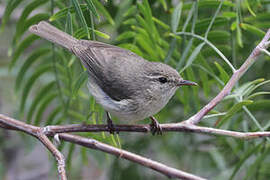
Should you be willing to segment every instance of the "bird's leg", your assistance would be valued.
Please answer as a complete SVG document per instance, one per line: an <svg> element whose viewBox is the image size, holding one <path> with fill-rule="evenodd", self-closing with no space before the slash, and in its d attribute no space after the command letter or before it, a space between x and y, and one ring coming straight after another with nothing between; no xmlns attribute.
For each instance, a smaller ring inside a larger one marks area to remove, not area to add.
<svg viewBox="0 0 270 180"><path fill-rule="evenodd" d="M157 134L158 135L162 135L162 129L160 125L156 119L152 116L150 116L151 121L152 121L150 125L151 131L153 136L154 135L155 135L156 132Z"/></svg>
<svg viewBox="0 0 270 180"><path fill-rule="evenodd" d="M109 113L109 112L106 111L107 121L107 126L110 134L114 134L115 131L113 122L112 121L111 117Z"/></svg>

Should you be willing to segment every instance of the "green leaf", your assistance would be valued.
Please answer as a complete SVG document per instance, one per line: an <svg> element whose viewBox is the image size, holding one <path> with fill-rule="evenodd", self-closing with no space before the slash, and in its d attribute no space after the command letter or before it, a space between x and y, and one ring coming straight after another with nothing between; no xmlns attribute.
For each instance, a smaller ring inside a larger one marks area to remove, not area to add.
<svg viewBox="0 0 270 180"><path fill-rule="evenodd" d="M109 13L102 4L102 3L99 2L99 0L92 0L95 6L100 13L101 14L106 18L111 25L114 25L115 23L110 14Z"/></svg>
<svg viewBox="0 0 270 180"><path fill-rule="evenodd" d="M81 22L85 31L87 34L88 39L90 39L90 34L86 21L81 8L77 0L72 0L72 3L75 9L77 15L78 15Z"/></svg>
<svg viewBox="0 0 270 180"><path fill-rule="evenodd" d="M221 80L219 80L221 79L212 72L206 68L201 65L195 64L192 65L195 66L199 68L205 72L218 82L220 85L224 86L225 85L223 81Z"/></svg>
<svg viewBox="0 0 270 180"><path fill-rule="evenodd" d="M125 32L119 35L118 36L116 39L116 41L121 41L126 39L133 38L136 36L136 33L132 31L125 31Z"/></svg>
<svg viewBox="0 0 270 180"><path fill-rule="evenodd" d="M143 56L145 54L143 53L142 52L136 45L133 44L126 43L122 44L118 45L118 46L129 50L135 53L140 56Z"/></svg>
<svg viewBox="0 0 270 180"><path fill-rule="evenodd" d="M173 12L171 20L171 24L172 32L174 33L176 32L179 25L180 17L181 19L181 15L183 3L182 0L175 8Z"/></svg>
<svg viewBox="0 0 270 180"><path fill-rule="evenodd" d="M1 29L1 33L4 30L5 26L9 20L11 14L16 7L22 2L24 1L22 0L10 0L8 1L7 2L7 6L5 7L5 11L3 17L2 16Z"/></svg>
<svg viewBox="0 0 270 180"><path fill-rule="evenodd" d="M229 32L220 30L213 30L215 31L210 31L207 38L210 42L215 43L228 43L231 35Z"/></svg>
<svg viewBox="0 0 270 180"><path fill-rule="evenodd" d="M75 144L74 143L70 143L68 148L67 148L68 150L68 154L66 160L67 169L71 169L72 168L71 164L72 166L72 156L74 153L75 148Z"/></svg>
<svg viewBox="0 0 270 180"><path fill-rule="evenodd" d="M236 16L237 16L235 12L227 11L223 11L222 14L223 17L230 18L236 18Z"/></svg>
<svg viewBox="0 0 270 180"><path fill-rule="evenodd" d="M270 100L263 99L265 100L258 100L256 101L252 104L248 105L248 107L251 111L255 111L262 110L269 111L270 107Z"/></svg>
<svg viewBox="0 0 270 180"><path fill-rule="evenodd" d="M270 83L270 80L264 81L264 79L262 78L256 80L254 80L256 81L252 83L257 85L253 86L248 92L247 91L245 95L248 95L254 91L254 90L263 85Z"/></svg>
<svg viewBox="0 0 270 180"><path fill-rule="evenodd" d="M56 83L57 82L53 81L47 84L47 85L43 87L35 97L34 100L33 100L27 115L27 119L26 121L27 123L31 123L33 115L35 111L39 104L40 103L42 102L44 98L46 98L47 95L52 89L54 87Z"/></svg>
<svg viewBox="0 0 270 180"><path fill-rule="evenodd" d="M258 13L255 18L254 16L249 16L244 18L244 22L250 22L248 23L252 24L258 21L265 22L265 23L269 21L270 19L270 12L261 12L263 13Z"/></svg>
<svg viewBox="0 0 270 180"><path fill-rule="evenodd" d="M157 24L164 28L166 30L170 29L170 27L166 24L160 20L154 17L152 17L152 20Z"/></svg>
<svg viewBox="0 0 270 180"><path fill-rule="evenodd" d="M230 77L227 73L218 63L219 62L214 62L214 63L218 69L220 74L220 76L223 82L226 83L227 83L230 78Z"/></svg>
<svg viewBox="0 0 270 180"><path fill-rule="evenodd" d="M197 87L188 87L191 88L192 91L192 95L190 92L190 96L192 96L191 98L196 110L199 110L200 104L199 95L198 97L199 93L199 88ZM198 80L195 77L194 73L192 68L188 68L186 72L187 76L187 80L188 79L192 81L195 82Z"/></svg>
<svg viewBox="0 0 270 180"><path fill-rule="evenodd" d="M265 32L258 28L254 26L249 24L241 23L240 26L245 30L252 33L253 34L259 36L261 38L263 38L265 36Z"/></svg>
<svg viewBox="0 0 270 180"><path fill-rule="evenodd" d="M75 120L72 121L78 120L82 122L84 122L86 119L87 118L83 115L77 112L72 110L68 110L68 115L72 116Z"/></svg>
<svg viewBox="0 0 270 180"><path fill-rule="evenodd" d="M23 89L22 97L20 107L20 112L22 113L24 110L26 100L28 97L30 91L33 86L33 85L38 78L43 74L47 72L52 70L52 66L50 65L45 65L38 67L36 70L28 80L26 84Z"/></svg>
<svg viewBox="0 0 270 180"><path fill-rule="evenodd" d="M170 60L173 54L174 49L175 51L177 39L175 38L174 37L171 41L170 45L169 50L167 53L166 58L165 56L164 62L167 64Z"/></svg>
<svg viewBox="0 0 270 180"><path fill-rule="evenodd" d="M248 9L248 10L252 16L256 17L256 14L255 13L251 8L249 4L248 0L245 0L244 2Z"/></svg>
<svg viewBox="0 0 270 180"><path fill-rule="evenodd" d="M28 30L30 26L35 24L43 20L45 20L49 19L49 16L51 16L47 13L41 13L37 14L33 16L26 20L22 27L23 28L17 29L17 30L15 35L13 39L13 42L16 44L27 30Z"/></svg>
<svg viewBox="0 0 270 180"><path fill-rule="evenodd" d="M40 122L42 118L42 116L44 112L48 106L58 95L58 93L57 92L54 92L46 94L45 98L44 98L40 104L40 105L37 111L35 120L34 121L34 125L40 125Z"/></svg>
<svg viewBox="0 0 270 180"><path fill-rule="evenodd" d="M18 46L16 49L16 50L13 55L12 59L9 65L9 69L12 69L18 59L24 50L30 46L35 40L39 38L38 36L32 34L30 35L23 40Z"/></svg>
<svg viewBox="0 0 270 180"><path fill-rule="evenodd" d="M75 13L75 11L74 7L66 7L68 8L64 8L60 10L54 14L49 18L49 21L55 21L61 18L66 17L68 13L72 13L71 14ZM84 11L88 10L87 9L87 5L85 4L81 4L79 5L81 10Z"/></svg>
<svg viewBox="0 0 270 180"><path fill-rule="evenodd" d="M158 55L152 47L152 44L150 39L148 38L150 37L145 37L144 35L140 34L139 33L136 37L136 42L140 45L143 50L144 50L152 57L151 60L158 60Z"/></svg>
<svg viewBox="0 0 270 180"><path fill-rule="evenodd" d="M242 155L235 168L234 169L234 170L231 176L230 175L230 180L232 180L236 174L240 169L244 162L252 155L257 152L264 143L261 143L251 148L247 148L249 149Z"/></svg>
<svg viewBox="0 0 270 180"><path fill-rule="evenodd" d="M143 15L144 19L140 16L138 15L136 16L138 21L146 30L151 38L151 40L156 41L159 39L160 39L159 34L156 28L153 20L152 19L152 14L150 6L147 0L143 0L143 2L141 3L137 3L137 6L142 15ZM155 43L153 47L155 47L156 44Z"/></svg>
<svg viewBox="0 0 270 180"><path fill-rule="evenodd" d="M19 72L16 78L15 89L17 91L19 90L20 86L25 75L27 71L31 66L34 62L35 62L41 57L47 54L51 51L51 48L40 48L31 53L27 59L25 61L22 67L21 67Z"/></svg>
<svg viewBox="0 0 270 180"><path fill-rule="evenodd" d="M100 17L98 13L97 12L96 8L92 1L93 0L85 0L88 8L98 19L100 22Z"/></svg>
<svg viewBox="0 0 270 180"><path fill-rule="evenodd" d="M202 43L197 46L189 57L186 64L180 71L181 74L186 68L187 68L191 65L196 58L197 56L200 52L202 48L205 44L205 42Z"/></svg>
<svg viewBox="0 0 270 180"><path fill-rule="evenodd" d="M63 108L62 109L62 105L59 105L59 106L53 109L53 110L48 116L47 120L46 125L50 125L54 123L53 122L57 115L61 112Z"/></svg>
<svg viewBox="0 0 270 180"><path fill-rule="evenodd" d="M167 5L166 0L159 0L163 7L166 12L168 8Z"/></svg>
<svg viewBox="0 0 270 180"><path fill-rule="evenodd" d="M123 22L124 25L133 25L137 24L137 22L135 18L130 18L124 21Z"/></svg>
<svg viewBox="0 0 270 180"><path fill-rule="evenodd" d="M193 42L194 38L191 38L188 43L185 47L184 51L183 52L179 61L178 62L176 69L178 70L183 66L184 62L188 55L192 47Z"/></svg>
<svg viewBox="0 0 270 180"><path fill-rule="evenodd" d="M27 18L31 12L47 2L49 1L47 0L37 0L33 1L26 6L25 6L23 11L21 15L20 16L19 20L17 21L16 30L18 32L22 32L24 28L24 26L27 20Z"/></svg>
<svg viewBox="0 0 270 180"><path fill-rule="evenodd" d="M76 80L74 85L72 89L72 97L76 97L78 93L78 91L85 82L87 81L88 77L88 72L86 71L82 71L84 72L81 72L77 80Z"/></svg>
<svg viewBox="0 0 270 180"><path fill-rule="evenodd" d="M236 24L236 39L238 44L242 49L243 45L242 36L242 32L239 24Z"/></svg>
<svg viewBox="0 0 270 180"><path fill-rule="evenodd" d="M257 96L262 95L270 95L270 92L256 92L258 93L251 94L251 95L247 97L247 99L251 99Z"/></svg>
<svg viewBox="0 0 270 180"><path fill-rule="evenodd" d="M249 100L244 100L236 104L228 110L225 116L221 118L221 119L218 124L217 127L220 127L228 120L239 111L241 110L243 106L249 105L253 103L253 101Z"/></svg>
<svg viewBox="0 0 270 180"><path fill-rule="evenodd" d="M80 39L86 36L87 35L84 30L85 29L81 28L79 29L74 33L74 37L78 39ZM110 39L110 36L109 35L102 32L94 29L94 32L96 35L105 39ZM92 29L92 28L88 28L90 32Z"/></svg>
<svg viewBox="0 0 270 180"><path fill-rule="evenodd" d="M210 92L210 85L209 80L207 74L202 71L204 70L199 69L199 76L202 82L203 82L202 84L205 96L208 97Z"/></svg>
<svg viewBox="0 0 270 180"><path fill-rule="evenodd" d="M72 17L70 12L68 12L67 17L65 29L65 33L66 32L69 34L73 35L73 28L72 21Z"/></svg>
<svg viewBox="0 0 270 180"><path fill-rule="evenodd" d="M258 156L256 158L255 162L251 164L247 171L246 175L245 180L253 178L253 179L257 179L255 178L256 176L256 174L258 170L258 168L262 169L260 168L264 165L262 163L267 160L267 158L269 154L270 148L265 148L264 152L261 153L263 154L258 154ZM260 179L259 177L258 179Z"/></svg>
<svg viewBox="0 0 270 180"><path fill-rule="evenodd" d="M130 16L135 14L137 10L136 6L132 5L124 14L123 16L125 17Z"/></svg>

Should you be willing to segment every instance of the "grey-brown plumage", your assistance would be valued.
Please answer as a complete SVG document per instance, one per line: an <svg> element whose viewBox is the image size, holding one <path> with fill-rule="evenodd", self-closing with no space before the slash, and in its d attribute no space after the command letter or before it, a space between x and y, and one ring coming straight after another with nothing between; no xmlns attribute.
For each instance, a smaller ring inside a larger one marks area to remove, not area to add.
<svg viewBox="0 0 270 180"><path fill-rule="evenodd" d="M124 120L128 120L132 121L136 120L140 120L153 115L160 111L174 94L177 88L182 85L196 85L192 82L183 80L176 70L165 64L147 61L130 51L118 47L95 41L81 40L76 39L64 32L63 32L46 22L43 21L38 24L30 27L30 31L37 35L64 47L75 54L82 62L89 74L89 84L88 84L90 92L101 105L108 111L119 118Z"/></svg>

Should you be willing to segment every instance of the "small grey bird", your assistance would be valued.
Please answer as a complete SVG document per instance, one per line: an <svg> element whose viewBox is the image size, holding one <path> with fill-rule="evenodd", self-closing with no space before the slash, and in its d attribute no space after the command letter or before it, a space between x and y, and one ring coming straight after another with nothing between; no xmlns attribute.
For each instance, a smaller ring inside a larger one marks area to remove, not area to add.
<svg viewBox="0 0 270 180"><path fill-rule="evenodd" d="M109 113L124 121L133 121L142 120L148 117L152 119L151 130L153 134L161 134L162 132L158 122L153 116L155 114L159 112L168 102L174 94L178 87L185 85L197 85L196 83L182 79L176 70L165 64L156 62L150 62L130 51L111 45L95 41L83 40L79 40L64 32L44 21L42 21L36 25L31 26L29 30L33 33L52 42L64 47L76 55L81 61L87 70L89 75L88 87L90 92L99 104L101 104L106 111L107 115L107 122L110 133L114 133L114 127Z"/></svg>

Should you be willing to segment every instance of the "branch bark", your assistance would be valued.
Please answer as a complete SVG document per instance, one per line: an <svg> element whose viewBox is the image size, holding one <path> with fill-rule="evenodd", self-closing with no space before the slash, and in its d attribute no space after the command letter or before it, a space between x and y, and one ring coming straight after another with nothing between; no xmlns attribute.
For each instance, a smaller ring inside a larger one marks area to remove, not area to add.
<svg viewBox="0 0 270 180"><path fill-rule="evenodd" d="M133 162L140 164L144 166L152 169L165 175L170 178L176 178L188 180L204 180L204 178L199 177L189 173L173 168L167 166L161 163L152 160L124 150L114 147L98 141L90 138L86 138L81 136L73 135L65 133L61 133L60 135L59 133L59 138L66 141L81 145L82 146L101 151L114 155L120 158L126 159Z"/></svg>
<svg viewBox="0 0 270 180"><path fill-rule="evenodd" d="M270 133L269 131L261 132L242 132L226 130L200 126L187 123L185 121L180 123L176 123L160 124L160 128L161 127L163 132L188 132L206 134L210 135L223 136L232 137L242 139L252 139L266 137L270 137ZM109 132L107 125L97 125L77 124L73 124L69 125L63 125L49 126L45 127L46 131L45 134L52 136L53 135L59 133L83 132ZM116 132L128 132L147 133L151 132L151 129L150 125L146 124L141 124L143 125L114 125L114 128Z"/></svg>

